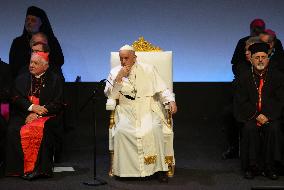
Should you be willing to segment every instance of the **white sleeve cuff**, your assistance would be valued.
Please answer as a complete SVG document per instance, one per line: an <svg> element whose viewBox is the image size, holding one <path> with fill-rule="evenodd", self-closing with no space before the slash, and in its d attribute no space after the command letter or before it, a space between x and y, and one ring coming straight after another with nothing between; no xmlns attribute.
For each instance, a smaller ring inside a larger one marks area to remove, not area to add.
<svg viewBox="0 0 284 190"><path fill-rule="evenodd" d="M169 103L170 102L175 101L175 97L174 93L173 93L168 89L166 89L166 90L160 93L161 100L163 104Z"/></svg>
<svg viewBox="0 0 284 190"><path fill-rule="evenodd" d="M32 111L32 108L34 104L32 104L28 109L28 111Z"/></svg>

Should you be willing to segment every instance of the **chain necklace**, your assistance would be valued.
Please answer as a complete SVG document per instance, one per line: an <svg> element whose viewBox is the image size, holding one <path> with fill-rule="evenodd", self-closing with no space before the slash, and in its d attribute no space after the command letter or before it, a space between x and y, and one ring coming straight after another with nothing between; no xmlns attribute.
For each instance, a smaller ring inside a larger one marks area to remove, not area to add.
<svg viewBox="0 0 284 190"><path fill-rule="evenodd" d="M134 94L134 98L135 98L137 93L136 86L136 72L134 75L134 79L135 80L131 81L129 76L128 79L128 80L131 85L133 88L134 89L130 92ZM136 66L135 64L135 68L136 70Z"/></svg>
<svg viewBox="0 0 284 190"><path fill-rule="evenodd" d="M264 85L266 80L267 74L267 69L265 72L265 76L263 79L263 74L260 75L259 85L257 85L256 80L254 75L255 75L253 71L254 71L252 66L252 73L254 81L255 86L257 90L258 95L257 108L258 111L261 111L262 107L262 93Z"/></svg>
<svg viewBox="0 0 284 190"><path fill-rule="evenodd" d="M32 96L39 97L40 93L41 87L44 87L45 86L44 81L44 76L42 76L38 79L35 77L31 76L31 80L29 96Z"/></svg>

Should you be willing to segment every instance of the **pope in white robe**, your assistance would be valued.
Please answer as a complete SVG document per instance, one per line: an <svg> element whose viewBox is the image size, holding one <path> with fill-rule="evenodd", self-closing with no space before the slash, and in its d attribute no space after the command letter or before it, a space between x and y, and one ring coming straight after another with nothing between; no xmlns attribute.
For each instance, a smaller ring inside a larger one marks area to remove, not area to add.
<svg viewBox="0 0 284 190"><path fill-rule="evenodd" d="M121 48L119 53L121 64L110 71L105 89L105 93L109 100L118 101L115 111L115 115L114 119L115 123L111 133L111 138L113 138L113 147L114 151L113 162L113 174L120 177L142 177L149 176L157 172L164 172L168 171L168 164L165 158L169 155L173 156L173 146L172 148L173 134L172 127L168 126L162 106L168 104L171 112L174 114L177 110L174 95L166 86L166 85L159 75L155 67L151 65L136 62L136 57L134 49L130 46L126 45Z"/></svg>

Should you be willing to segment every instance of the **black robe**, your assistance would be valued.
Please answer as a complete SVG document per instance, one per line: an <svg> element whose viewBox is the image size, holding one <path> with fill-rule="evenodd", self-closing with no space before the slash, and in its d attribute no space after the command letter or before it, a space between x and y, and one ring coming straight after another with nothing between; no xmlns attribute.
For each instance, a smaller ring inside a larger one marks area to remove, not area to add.
<svg viewBox="0 0 284 190"><path fill-rule="evenodd" d="M62 100L62 94L63 86L61 78L56 74L49 70L41 77L44 77L44 85L42 85L40 92L39 101L40 99L40 105L45 105L48 111L48 115L57 115L49 119L45 124L43 133L43 137L38 156L35 171L38 173L48 175L52 175L52 159L54 148L54 140L57 133L61 133L59 124L61 112L63 107ZM21 145L20 131L21 127L25 124L25 120L29 113L28 108L32 105L28 98L31 86L31 73L24 73L17 78L14 85L12 89L12 99L13 99L11 116L7 131L6 154L6 175L16 175L20 176L23 175L23 151Z"/></svg>
<svg viewBox="0 0 284 190"><path fill-rule="evenodd" d="M243 169L247 169L251 165L273 165L277 161L282 161L282 147L283 132L281 131L284 101L284 75L274 67L268 69L265 78L265 80L262 92L262 108L260 113L257 109L258 101L258 95L257 88L259 84L259 77L250 70L244 71L239 76L236 81L236 89L234 97L234 114L236 119L240 122L244 123L244 127L242 128L241 151L241 157ZM264 114L269 120L269 124L259 127L256 124L256 117L260 114Z"/></svg>
<svg viewBox="0 0 284 190"><path fill-rule="evenodd" d="M275 47L270 55L270 61L271 67L275 67L277 69L282 73L284 74L284 52L276 51Z"/></svg>

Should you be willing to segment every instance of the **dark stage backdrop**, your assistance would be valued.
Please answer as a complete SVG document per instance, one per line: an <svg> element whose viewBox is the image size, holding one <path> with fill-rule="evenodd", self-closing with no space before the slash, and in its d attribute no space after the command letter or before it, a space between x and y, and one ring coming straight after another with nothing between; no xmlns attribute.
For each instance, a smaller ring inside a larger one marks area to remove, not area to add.
<svg viewBox="0 0 284 190"><path fill-rule="evenodd" d="M33 5L43 8L47 13L53 26L54 31L62 46L66 61L63 70L67 81L74 81L77 75L82 76L82 81L97 81L106 77L109 70L109 61L110 51L115 51L123 44L132 42L141 36L166 50L172 50L174 54L174 81L198 81L202 82L231 81L232 77L230 60L237 41L249 33L249 24L251 20L257 17L263 18L267 22L267 27L276 31L280 39L284 40L284 14L283 10L284 1L280 0L196 0L79 0L50 0L46 1L38 0L2 0L0 8L0 58L7 62L9 50L13 38L20 35L23 29L25 13L28 6Z"/></svg>
<svg viewBox="0 0 284 190"><path fill-rule="evenodd" d="M224 148L226 139L224 133L222 133L222 123L224 110L229 108L232 101L232 94L231 83L227 82L201 82L174 82L174 89L179 112L174 116L175 141L183 139L189 139L189 134L193 139L188 141L194 141L194 145L202 143L208 143L209 138L213 142L212 146L217 146L219 157ZM105 106L106 100L104 96L100 96L102 91L98 83L89 82L79 83L72 82L65 85L65 102L69 105L65 115L66 123L66 132L65 137L66 149L81 148L87 146L91 146L93 141L92 131L93 127L93 110L97 120L97 131L98 151L106 153L107 148L109 117L110 112L105 110ZM85 104L89 97L93 95L93 90L98 88L97 98L94 106L91 101ZM84 109L81 108L85 105Z"/></svg>

